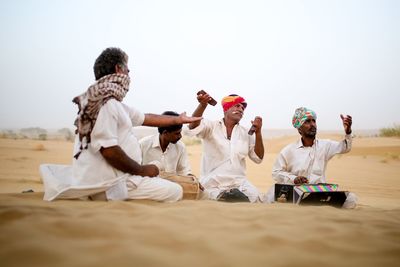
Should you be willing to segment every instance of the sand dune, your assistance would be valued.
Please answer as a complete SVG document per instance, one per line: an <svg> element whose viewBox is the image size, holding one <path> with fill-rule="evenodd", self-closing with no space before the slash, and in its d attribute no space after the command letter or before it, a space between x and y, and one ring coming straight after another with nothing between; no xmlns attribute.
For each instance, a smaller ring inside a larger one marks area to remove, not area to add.
<svg viewBox="0 0 400 267"><path fill-rule="evenodd" d="M187 200L172 204L159 203L151 201L104 202L66 201L46 202L42 200L43 188L38 169L40 163L70 164L72 154L72 143L60 141L0 140L0 266L215 266L399 266L400 262L400 153L400 139L384 138L359 138L354 140L354 147L351 153L334 158L328 167L328 179L358 194L360 205L354 210L343 210L330 207L298 206L290 204L234 204L209 201L191 201ZM267 152L265 160L260 166L248 162L248 175L263 193L273 184L270 173L276 154L283 146L298 138L294 136L265 140ZM201 148L198 144L188 148L194 173L198 174ZM31 188L35 193L20 193ZM327 136L334 139L339 136Z"/></svg>

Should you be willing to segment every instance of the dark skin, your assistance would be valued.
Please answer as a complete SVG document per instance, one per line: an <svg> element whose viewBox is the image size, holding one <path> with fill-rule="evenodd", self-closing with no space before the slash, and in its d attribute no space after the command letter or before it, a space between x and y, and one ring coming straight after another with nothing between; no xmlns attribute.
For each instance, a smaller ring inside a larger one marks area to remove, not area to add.
<svg viewBox="0 0 400 267"><path fill-rule="evenodd" d="M161 148L163 152L165 152L167 147L168 147L169 143L176 144L182 137L182 133L181 135L182 130L180 129L178 130L169 132L165 130L160 134L159 135L159 139Z"/></svg>
<svg viewBox="0 0 400 267"><path fill-rule="evenodd" d="M224 114L224 123L226 127L227 131L227 138L230 139L231 137L232 131L235 125L239 123L243 116L245 108L241 103L239 103L227 110ZM256 115L255 120L251 121L255 128L255 152L261 160L264 156L264 148L263 144L261 131L262 127L262 118L257 116ZM201 117L207 107L208 103L211 99L211 95L207 94L201 94L197 95L197 99L199 104L193 114L191 115L195 117L199 116ZM193 129L200 125L200 120L189 124L189 129Z"/></svg>
<svg viewBox="0 0 400 267"><path fill-rule="evenodd" d="M145 165L141 165L132 159L124 152L120 146L113 146L109 147L101 147L100 152L106 161L114 168L126 173L133 175L145 176L154 177L159 174L159 170L156 165L152 164ZM190 117L186 116L186 113L183 113L178 116L173 116L150 114L145 114L145 118L143 124L144 126L148 126L161 127L178 124L191 123L201 120L203 118L198 118ZM118 65L118 63L115 67L115 73L122 73L128 75L129 71L127 64Z"/></svg>
<svg viewBox="0 0 400 267"><path fill-rule="evenodd" d="M305 147L311 147L314 143L317 132L317 127L316 122L314 118L308 118L303 124L298 130L298 131L301 136L301 138L302 142ZM352 133L352 128L351 130L352 122L352 118L349 114L345 116L341 114L340 117L342 121L344 129L344 130L347 135ZM294 179L294 183L297 185L308 183L308 178L303 176L298 176Z"/></svg>
<svg viewBox="0 0 400 267"><path fill-rule="evenodd" d="M181 129L178 130L169 132L165 130L160 134L159 135L160 145L163 152L165 152L169 144L170 143L175 144L182 138ZM199 185L200 189L203 191L204 191L204 187L200 184ZM193 176L192 174L188 174L188 175Z"/></svg>

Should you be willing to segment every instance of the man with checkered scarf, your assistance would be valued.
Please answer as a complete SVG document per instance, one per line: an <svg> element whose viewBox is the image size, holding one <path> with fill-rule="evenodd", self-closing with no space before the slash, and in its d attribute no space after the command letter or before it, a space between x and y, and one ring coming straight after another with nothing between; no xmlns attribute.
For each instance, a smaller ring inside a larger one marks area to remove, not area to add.
<svg viewBox="0 0 400 267"><path fill-rule="evenodd" d="M147 126L162 127L179 124L196 122L202 118L187 117L185 113L176 116L145 114L122 102L129 89L130 80L127 54L119 48L110 47L104 50L95 61L94 70L96 81L82 94L74 98L73 102L78 105L78 115L75 122L77 128L72 167L72 175L69 175L69 166L65 168L68 175L63 175L64 179L45 179L45 200L51 200L63 198L85 198L109 200L146 199L160 201L173 202L181 199L183 193L180 185L158 177L159 169L155 164L142 164L142 155L139 143L133 132L133 127L142 125Z"/></svg>

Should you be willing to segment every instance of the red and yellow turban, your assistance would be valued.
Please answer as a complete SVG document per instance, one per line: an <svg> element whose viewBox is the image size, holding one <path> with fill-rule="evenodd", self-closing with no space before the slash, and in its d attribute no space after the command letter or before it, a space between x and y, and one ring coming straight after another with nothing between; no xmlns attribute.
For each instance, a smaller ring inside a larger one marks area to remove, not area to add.
<svg viewBox="0 0 400 267"><path fill-rule="evenodd" d="M237 104L241 104L240 103L244 106L245 109L247 106L247 104L244 98L240 96L236 95L231 95L223 98L221 102L223 109L224 113L225 112L229 109Z"/></svg>

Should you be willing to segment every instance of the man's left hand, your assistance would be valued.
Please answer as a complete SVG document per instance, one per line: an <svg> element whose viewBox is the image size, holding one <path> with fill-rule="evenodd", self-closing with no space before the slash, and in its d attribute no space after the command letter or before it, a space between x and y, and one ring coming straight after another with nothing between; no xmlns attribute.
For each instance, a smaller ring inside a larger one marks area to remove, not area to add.
<svg viewBox="0 0 400 267"><path fill-rule="evenodd" d="M345 115L345 116L341 114L340 116L342 120L344 129L346 134L351 134L352 132L351 126L352 124L352 117L349 115Z"/></svg>
<svg viewBox="0 0 400 267"><path fill-rule="evenodd" d="M251 121L251 122L255 129L256 134L257 133L260 133L262 128L262 118L258 116L257 115L253 121Z"/></svg>

